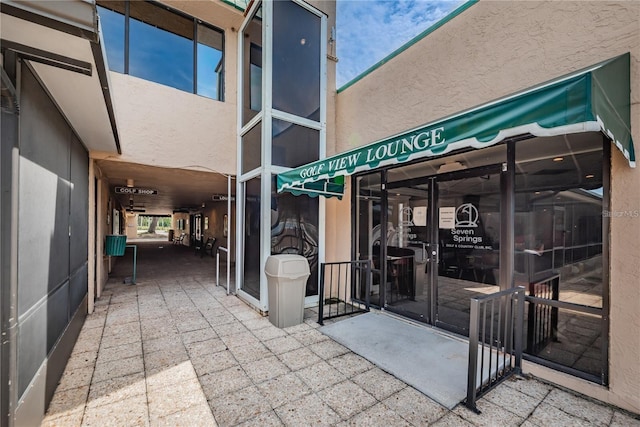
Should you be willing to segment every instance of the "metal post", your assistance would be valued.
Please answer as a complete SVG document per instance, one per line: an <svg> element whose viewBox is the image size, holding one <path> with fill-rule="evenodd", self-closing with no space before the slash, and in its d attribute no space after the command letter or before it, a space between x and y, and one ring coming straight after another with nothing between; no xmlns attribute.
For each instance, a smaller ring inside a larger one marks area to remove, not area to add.
<svg viewBox="0 0 640 427"><path fill-rule="evenodd" d="M133 284L136 284L136 280L137 264L137 245L133 245L134 250L133 265Z"/></svg>
<svg viewBox="0 0 640 427"><path fill-rule="evenodd" d="M469 347L468 381L467 390L466 406L470 409L477 413L479 413L475 403L476 398L477 380L478 339L479 333L478 329L480 320L479 317L479 300L472 297L470 307L470 314Z"/></svg>
<svg viewBox="0 0 640 427"><path fill-rule="evenodd" d="M230 266L231 258L230 260L231 248L231 234L229 230L233 229L232 228L231 213L231 182L232 178L230 174L227 177L227 233L227 244L226 248L227 254L227 296L230 292Z"/></svg>
<svg viewBox="0 0 640 427"><path fill-rule="evenodd" d="M323 325L323 317L324 295L324 287L325 269L325 265L323 262L320 266L320 277L319 290L318 303L319 301L318 310L318 324Z"/></svg>
<svg viewBox="0 0 640 427"><path fill-rule="evenodd" d="M514 249L515 245L514 234L515 208L515 142L509 142L507 145L507 161L505 165L506 169L502 172L500 181L501 193L501 216L500 239L500 261L499 284L502 291L513 287L514 281Z"/></svg>
<svg viewBox="0 0 640 427"><path fill-rule="evenodd" d="M519 376L522 372L522 355L523 349L522 347L523 343L524 313L525 291L524 287L519 287L516 292L517 302L516 318L515 337L514 336L515 344L515 373Z"/></svg>
<svg viewBox="0 0 640 427"><path fill-rule="evenodd" d="M14 111L5 110L1 111L0 130L1 137L0 152L0 297L0 329L2 337L0 345L0 427L11 427L15 425L14 419L18 400L17 383L18 293L17 269L18 237L19 161L19 127L17 98L14 84L18 65L15 53L7 50L4 56L4 64L0 68L3 90L7 90L15 101Z"/></svg>
<svg viewBox="0 0 640 427"><path fill-rule="evenodd" d="M230 293L230 281L229 258L229 252L228 248L223 247L219 246L216 251L216 287L219 286L219 269L220 251L223 251L227 253L227 275L226 290L226 294L229 295Z"/></svg>
<svg viewBox="0 0 640 427"><path fill-rule="evenodd" d="M366 277L365 302L366 310L370 312L370 295L371 289L372 275L371 260L369 259L370 260L366 260L366 267L365 271L366 273Z"/></svg>
<svg viewBox="0 0 640 427"><path fill-rule="evenodd" d="M133 253L133 272L132 277L130 282L129 278L125 278L123 283L132 284L136 284L136 280L137 260L137 245L127 245L124 247L129 248L133 248L134 252Z"/></svg>
<svg viewBox="0 0 640 427"><path fill-rule="evenodd" d="M216 287L220 286L219 285L219 260L220 258L219 247L216 251Z"/></svg>

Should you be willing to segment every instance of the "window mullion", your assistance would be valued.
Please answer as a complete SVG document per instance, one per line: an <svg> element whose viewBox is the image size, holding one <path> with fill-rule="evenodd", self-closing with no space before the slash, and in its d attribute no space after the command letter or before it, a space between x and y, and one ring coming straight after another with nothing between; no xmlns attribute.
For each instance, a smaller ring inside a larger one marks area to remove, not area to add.
<svg viewBox="0 0 640 427"><path fill-rule="evenodd" d="M130 1L128 0L125 3L125 30L124 39L125 37L124 44L124 74L129 75L129 45L130 23Z"/></svg>
<svg viewBox="0 0 640 427"><path fill-rule="evenodd" d="M198 44L197 40L198 34L198 25L197 20L193 17L193 89L193 93L197 95L198 79L198 73L197 48Z"/></svg>

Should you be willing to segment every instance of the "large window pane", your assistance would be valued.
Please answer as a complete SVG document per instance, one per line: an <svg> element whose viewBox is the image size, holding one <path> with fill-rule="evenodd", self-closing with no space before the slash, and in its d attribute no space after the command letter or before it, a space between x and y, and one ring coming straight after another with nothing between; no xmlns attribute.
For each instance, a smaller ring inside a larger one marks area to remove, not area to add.
<svg viewBox="0 0 640 427"><path fill-rule="evenodd" d="M261 123L258 123L242 137L242 173L246 173L261 166Z"/></svg>
<svg viewBox="0 0 640 427"><path fill-rule="evenodd" d="M204 96L218 100L223 100L223 74L224 70L223 55L223 33L201 25L198 26L197 65L197 93Z"/></svg>
<svg viewBox="0 0 640 427"><path fill-rule="evenodd" d="M242 289L250 295L257 299L260 299L260 278L262 273L260 258L261 215L260 211L261 189L261 180L259 177L250 180L244 183L244 211L244 264Z"/></svg>
<svg viewBox="0 0 640 427"><path fill-rule="evenodd" d="M220 101L224 100L224 32L203 24L197 24L197 42L194 42L194 19L145 1L118 1L98 0L97 5L110 70L128 74L193 93L195 88L196 93ZM128 42L124 36L128 20L130 29ZM129 49L127 59L127 42Z"/></svg>
<svg viewBox="0 0 640 427"><path fill-rule="evenodd" d="M604 158L603 139L599 133L586 133L553 138L540 138L516 143L516 173L515 256L516 284L525 286L529 295L576 305L576 310L552 307L544 304L528 303L527 328L527 353L600 378L608 361L602 359L602 339L606 332L602 314L580 312L580 306L603 309L604 281L604 268L602 253L607 250L603 233L603 199L609 196L603 192L603 163L610 160Z"/></svg>
<svg viewBox="0 0 640 427"><path fill-rule="evenodd" d="M130 2L130 40L129 73L135 76L186 91L193 92L194 84L194 70L193 21L145 2Z"/></svg>
<svg viewBox="0 0 640 427"><path fill-rule="evenodd" d="M297 197L289 193L276 193L275 175L272 180L271 221L271 254L296 254L304 256L309 262L311 274L307 281L305 296L318 295L318 244L319 204L318 199L305 196Z"/></svg>
<svg viewBox="0 0 640 427"><path fill-rule="evenodd" d="M319 159L319 142L320 138L319 131L280 120L274 118L273 123L272 154L272 165L291 167L297 167Z"/></svg>
<svg viewBox="0 0 640 427"><path fill-rule="evenodd" d="M516 280L526 284L556 273L560 275L560 300L598 307L602 307L602 236L603 189L602 185L603 141L599 133L566 136L561 138L541 138L516 144L516 179L515 256Z"/></svg>
<svg viewBox="0 0 640 427"><path fill-rule="evenodd" d="M590 314L568 309L555 309L547 305L527 303L525 309L525 349L526 353L557 364L575 369L590 375L600 381L604 364L602 320L601 316Z"/></svg>
<svg viewBox="0 0 640 427"><path fill-rule="evenodd" d="M244 45L243 50L244 54L243 63L243 125L250 121L261 109L262 103L262 6L260 6L251 21L244 30Z"/></svg>
<svg viewBox="0 0 640 427"><path fill-rule="evenodd" d="M252 43L250 47L250 85L249 90L250 96L249 103L251 111L260 111L262 106L262 47Z"/></svg>
<svg viewBox="0 0 640 427"><path fill-rule="evenodd" d="M109 6L114 9L108 9L104 7L97 7L107 55L107 61L109 70L124 73L125 39L125 27L124 2L110 2ZM119 13L120 9L122 13Z"/></svg>
<svg viewBox="0 0 640 427"><path fill-rule="evenodd" d="M320 121L320 40L321 18L293 2L277 1L274 3L273 32L273 108L316 121Z"/></svg>

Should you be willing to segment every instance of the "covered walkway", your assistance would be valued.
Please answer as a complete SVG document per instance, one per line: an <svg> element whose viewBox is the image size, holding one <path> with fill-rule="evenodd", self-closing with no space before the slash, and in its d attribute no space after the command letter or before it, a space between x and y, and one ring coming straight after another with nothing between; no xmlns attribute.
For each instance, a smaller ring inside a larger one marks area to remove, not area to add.
<svg viewBox="0 0 640 427"><path fill-rule="evenodd" d="M535 380L515 379L507 381L477 403L483 414L477 415L461 406L449 410L319 332L314 318L307 318L304 324L279 330L235 296L227 296L223 287L215 287L214 258L196 256L192 249L161 242L139 243L137 285L123 285L121 279L131 274L130 253L119 260L103 295L96 303L96 311L88 316L51 404L43 426L126 426L343 425L425 426L524 425L536 426L559 425L640 426L640 422L623 411L575 395Z"/></svg>

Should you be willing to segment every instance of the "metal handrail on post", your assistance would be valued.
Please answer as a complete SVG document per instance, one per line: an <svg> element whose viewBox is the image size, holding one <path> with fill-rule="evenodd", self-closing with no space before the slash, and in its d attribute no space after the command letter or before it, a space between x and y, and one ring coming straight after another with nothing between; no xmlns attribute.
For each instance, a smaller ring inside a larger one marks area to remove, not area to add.
<svg viewBox="0 0 640 427"><path fill-rule="evenodd" d="M476 405L476 399L513 374L522 374L522 364L525 291L524 287L518 287L483 296L471 298L470 313L468 374L467 395L465 406L475 412L480 413ZM487 358L488 364L484 365Z"/></svg>
<svg viewBox="0 0 640 427"><path fill-rule="evenodd" d="M137 245L126 245L125 248L133 248L133 270L132 277L128 277L123 280L123 283L128 284L136 284L136 280L137 260Z"/></svg>
<svg viewBox="0 0 640 427"><path fill-rule="evenodd" d="M226 292L228 296L230 293L230 263L228 254L229 250L225 247L219 246L216 251L216 287L219 286L219 277L220 251L227 253L227 264L226 271L227 269L226 280L227 278L226 285Z"/></svg>

